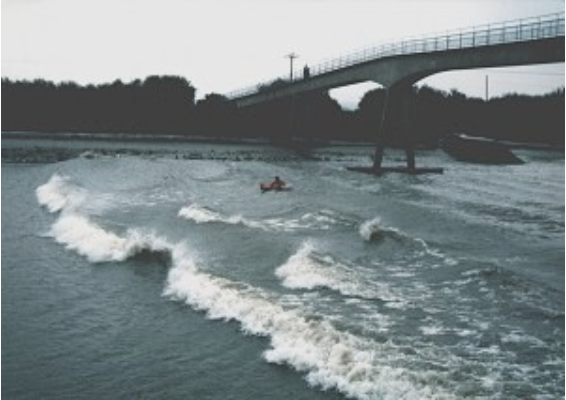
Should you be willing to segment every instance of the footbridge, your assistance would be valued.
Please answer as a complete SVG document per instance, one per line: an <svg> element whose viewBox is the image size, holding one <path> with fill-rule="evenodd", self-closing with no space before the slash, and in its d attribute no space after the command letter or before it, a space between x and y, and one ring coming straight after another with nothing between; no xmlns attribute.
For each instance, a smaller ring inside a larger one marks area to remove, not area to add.
<svg viewBox="0 0 566 400"><path fill-rule="evenodd" d="M298 78L280 77L226 94L240 108L313 91L323 91L368 81L374 81L386 88L388 102L381 119L385 122L392 108L398 108L393 99L403 97L403 93L415 83L427 77L443 71L564 62L565 54L565 21L564 12L492 24L440 34L402 40L356 51L311 66L308 70L294 71L290 75ZM380 143L384 126L383 122L378 129L378 140L374 168L379 172L384 148ZM414 171L414 153L407 151L408 171Z"/></svg>
<svg viewBox="0 0 566 400"><path fill-rule="evenodd" d="M450 70L523 65L563 62L565 53L564 40L565 26L564 13L559 13L525 19L509 21L429 36L398 41L360 50L311 66L305 76L305 71L293 71L292 76L299 77L291 81L288 76L280 77L228 93L227 97L235 102L240 108L308 91L327 90L367 81L373 81L389 88L403 82L416 82L428 76Z"/></svg>

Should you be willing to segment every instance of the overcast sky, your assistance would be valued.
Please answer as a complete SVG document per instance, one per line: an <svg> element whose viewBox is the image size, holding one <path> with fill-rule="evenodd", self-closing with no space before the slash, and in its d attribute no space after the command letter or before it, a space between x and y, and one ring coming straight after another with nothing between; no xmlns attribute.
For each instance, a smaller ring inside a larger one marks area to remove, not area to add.
<svg viewBox="0 0 566 400"><path fill-rule="evenodd" d="M295 66L311 65L361 47L389 41L396 41L412 36L445 31L489 23L564 11L564 0L255 0L2 0L2 76L17 79L43 78L55 81L74 81L82 84L111 82L117 79L127 82L154 74L183 76L197 88L197 98L212 92L225 93L261 81L288 74L290 60L284 56L292 52L299 54ZM540 66L439 74L421 82L445 90L455 88L469 95L484 97L485 75L489 75L489 91L492 96L510 92L529 93L544 93L564 85L564 63ZM362 91L353 88L332 93L345 103L353 104Z"/></svg>

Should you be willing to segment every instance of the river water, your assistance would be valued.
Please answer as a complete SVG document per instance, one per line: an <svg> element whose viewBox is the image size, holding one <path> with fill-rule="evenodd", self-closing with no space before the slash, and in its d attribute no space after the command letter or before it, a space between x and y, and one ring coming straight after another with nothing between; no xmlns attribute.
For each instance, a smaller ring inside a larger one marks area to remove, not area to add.
<svg viewBox="0 0 566 400"><path fill-rule="evenodd" d="M561 398L564 391L564 153L517 150L526 163L518 166L487 166L457 163L438 150L418 153L418 164L445 167L443 175L388 174L379 178L346 170L346 166L370 164L371 147L329 147L317 149L308 160L266 145L147 144L4 139L3 149L19 148L18 163L2 156L2 393L8 399L116 398L203 399L342 399ZM258 185L278 175L293 186L291 191L261 194ZM61 162L42 162L42 152L53 154L53 148L76 151ZM402 154L391 151L385 163L402 164ZM28 151L33 163L20 156Z"/></svg>

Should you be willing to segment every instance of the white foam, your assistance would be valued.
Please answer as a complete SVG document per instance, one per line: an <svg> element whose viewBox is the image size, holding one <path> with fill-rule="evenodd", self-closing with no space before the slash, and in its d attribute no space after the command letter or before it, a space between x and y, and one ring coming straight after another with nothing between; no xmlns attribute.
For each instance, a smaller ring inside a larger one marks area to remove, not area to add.
<svg viewBox="0 0 566 400"><path fill-rule="evenodd" d="M94 196L81 186L77 185L67 176L63 176L55 173L48 182L38 187L35 192L39 204L47 208L52 213L61 212L78 212L78 210L87 211L97 213L103 210L115 207L115 197L111 194L104 194L98 193Z"/></svg>
<svg viewBox="0 0 566 400"><path fill-rule="evenodd" d="M255 219L243 217L242 215L224 215L207 207L202 206L198 204L193 204L184 207L179 211L178 216L199 224L218 222L233 225L242 225L254 229L259 229L264 231L281 232L293 232L305 229L315 229L328 230L334 225L340 223L340 219L333 217L332 212L322 211L314 213L307 213L298 218L275 218Z"/></svg>
<svg viewBox="0 0 566 400"><path fill-rule="evenodd" d="M331 229L337 225L350 225L353 223L348 218L344 216L330 210L320 210L315 212L307 213L300 218L300 223L306 227L324 230L328 230Z"/></svg>
<svg viewBox="0 0 566 400"><path fill-rule="evenodd" d="M195 309L204 311L210 319L232 320L239 322L245 333L269 337L271 348L264 352L264 357L269 363L286 364L305 374L309 384L326 389L336 389L348 396L360 399L398 399L453 398L444 392L438 383L442 380L442 373L428 373L395 366L397 361L405 357L391 342L377 343L334 328L329 322L322 318L311 319L302 314L299 309L285 309L269 294L259 289L201 272L192 258L184 251L177 249L173 253L173 266L169 273L164 295L185 302Z"/></svg>
<svg viewBox="0 0 566 400"><path fill-rule="evenodd" d="M283 286L293 289L301 289L312 290L318 288L327 288L338 292L344 295L367 299L374 299L386 301L403 302L391 293L387 285L372 280L359 278L363 274L359 271L364 267L358 266L354 267L341 263L330 256L318 253L315 244L309 239L301 244L297 252L290 257L286 262L276 269L275 274L280 279Z"/></svg>
<svg viewBox="0 0 566 400"><path fill-rule="evenodd" d="M437 323L429 326L423 326L419 328L419 329L423 334L429 336L445 334L446 330L443 326Z"/></svg>
<svg viewBox="0 0 566 400"><path fill-rule="evenodd" d="M191 204L190 206L184 207L180 210L178 214L179 216L193 221L197 223L203 223L223 221L226 219L222 215L207 208L201 206L197 204Z"/></svg>
<svg viewBox="0 0 566 400"><path fill-rule="evenodd" d="M281 279L284 286L294 289L313 289L319 287L335 288L341 279L336 268L331 268L330 265L325 265L329 268L325 268L321 261L314 258L314 246L312 242L306 241L301 246L298 251L289 258L286 263L277 268L275 275Z"/></svg>
<svg viewBox="0 0 566 400"><path fill-rule="evenodd" d="M194 222L198 224L202 224L214 222L218 222L233 225L241 225L266 230L270 229L269 223L263 224L262 223L247 219L239 215L231 216L227 216L220 213L209 208L201 206L197 204L191 204L190 206L184 207L179 211L178 216ZM277 228L278 227L278 223L274 222L272 227Z"/></svg>
<svg viewBox="0 0 566 400"><path fill-rule="evenodd" d="M51 213L61 211L66 208L69 209L81 203L85 200L86 195L84 190L71 184L69 178L56 174L51 177L49 181L43 185L39 186L36 190L36 196L40 204L48 209Z"/></svg>
<svg viewBox="0 0 566 400"><path fill-rule="evenodd" d="M91 262L99 262L122 261L144 250L157 251L166 251L172 247L164 240L151 233L146 233L136 230L128 230L123 238L98 226L85 217L74 213L63 213L52 227L50 233L58 243L64 244L67 249L72 250L85 257Z"/></svg>
<svg viewBox="0 0 566 400"><path fill-rule="evenodd" d="M288 232L292 232L300 230L314 229L321 230L327 230L331 229L338 224L343 223L337 215L330 211L324 210L314 212L309 212L297 218L275 218L265 219L257 222L255 227L260 226L267 230L283 231Z"/></svg>
<svg viewBox="0 0 566 400"><path fill-rule="evenodd" d="M526 344L535 347L545 347L545 343L541 340L535 337L528 335L523 332L515 330L506 334L502 335L501 340L504 343L522 344Z"/></svg>

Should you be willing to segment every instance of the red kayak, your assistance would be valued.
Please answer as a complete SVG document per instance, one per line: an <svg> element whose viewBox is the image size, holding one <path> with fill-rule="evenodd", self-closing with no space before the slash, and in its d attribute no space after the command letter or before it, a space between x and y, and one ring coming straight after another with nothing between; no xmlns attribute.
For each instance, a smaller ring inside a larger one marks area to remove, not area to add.
<svg viewBox="0 0 566 400"><path fill-rule="evenodd" d="M286 191L291 190L291 186L287 184L279 185L275 185L272 183L261 183L260 185L260 189L262 192L273 191L279 192L280 191Z"/></svg>

